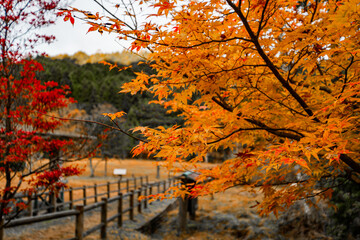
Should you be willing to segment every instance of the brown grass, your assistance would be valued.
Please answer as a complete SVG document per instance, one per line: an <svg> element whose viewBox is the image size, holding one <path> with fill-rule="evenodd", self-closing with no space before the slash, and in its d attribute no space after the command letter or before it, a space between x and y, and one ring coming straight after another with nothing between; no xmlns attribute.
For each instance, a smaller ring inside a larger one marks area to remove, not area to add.
<svg viewBox="0 0 360 240"><path fill-rule="evenodd" d="M79 161L75 163L81 168L85 168L85 172L81 176L77 177L72 177L68 178L69 182L69 186L75 187L79 187L85 185L92 185L95 183L99 184L101 183L105 183L109 181L113 181L119 178L113 175L114 169L118 168L127 169L127 174L122 178L130 178L133 176L137 177L144 176L149 176L149 180L152 181L158 180L156 178L156 166L158 162L154 161L146 160L136 160L132 159L122 160L110 158L107 162L107 173L105 177L105 161L104 161L95 157L94 161L94 165L98 163L97 167L95 169L95 178L89 178L90 174L89 161L86 159ZM160 174L160 179L165 179L170 176L167 170L161 167Z"/></svg>

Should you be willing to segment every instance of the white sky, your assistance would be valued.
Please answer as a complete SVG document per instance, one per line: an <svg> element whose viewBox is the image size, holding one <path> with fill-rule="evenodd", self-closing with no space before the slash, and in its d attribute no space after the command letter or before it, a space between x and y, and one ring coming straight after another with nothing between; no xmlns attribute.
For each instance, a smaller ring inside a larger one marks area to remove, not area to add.
<svg viewBox="0 0 360 240"><path fill-rule="evenodd" d="M128 47L126 42L119 43L116 39L116 35L109 35L107 32L101 35L96 31L87 33L90 26L75 18L75 23L73 27L69 21L65 22L63 21L63 17L59 17L56 24L41 30L42 33L54 35L56 37L56 41L50 45L44 44L35 49L41 52L44 52L51 56L65 53L71 55L78 51L82 51L88 54L92 54L98 52L106 53L119 52L124 50L123 46ZM102 13L102 9L97 4L91 0L70 0L70 6L89 11Z"/></svg>

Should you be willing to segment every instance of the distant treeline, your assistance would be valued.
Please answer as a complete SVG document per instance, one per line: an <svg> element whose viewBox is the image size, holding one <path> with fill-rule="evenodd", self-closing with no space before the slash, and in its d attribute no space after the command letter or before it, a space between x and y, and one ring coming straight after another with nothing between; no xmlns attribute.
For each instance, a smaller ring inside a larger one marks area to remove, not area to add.
<svg viewBox="0 0 360 240"><path fill-rule="evenodd" d="M71 89L71 95L77 102L75 105L77 109L86 110L86 118L111 124L102 114L120 111L126 112L124 120L119 122L123 129L130 129L136 126L146 126L155 127L161 125L169 126L182 123L181 119L174 114L169 115L161 106L147 103L152 97L147 93L140 95L134 95L119 93L122 84L129 81L136 76L132 71L142 71L151 73L151 69L145 65L141 64L133 63L132 70L119 71L115 69L109 71L109 67L102 64L94 63L88 63L81 65L77 64L74 59L67 58L61 59L54 59L42 57L38 57L37 60L42 63L45 70L38 75L39 79L43 81L53 81L57 82L61 85L68 85ZM126 158L130 156L130 151L137 143L136 141L119 132L111 132L103 145L101 154L111 157L115 157ZM95 126L87 125L86 128L90 134L95 135L100 133L103 129L99 126Z"/></svg>

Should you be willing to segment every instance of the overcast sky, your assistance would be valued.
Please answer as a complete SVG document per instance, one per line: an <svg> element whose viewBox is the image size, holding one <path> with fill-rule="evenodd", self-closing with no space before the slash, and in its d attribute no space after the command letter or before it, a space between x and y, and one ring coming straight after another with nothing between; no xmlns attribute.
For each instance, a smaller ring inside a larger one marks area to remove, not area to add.
<svg viewBox="0 0 360 240"><path fill-rule="evenodd" d="M88 54L92 54L97 52L108 53L123 51L122 45L126 47L126 43L122 42L120 43L116 41L116 35L110 35L105 32L102 36L97 32L91 32L86 35L89 26L76 19L73 27L69 22L64 22L63 18L59 18L56 24L41 30L42 32L56 36L56 41L49 45L42 45L36 48L38 50L46 53L51 56L65 53L70 55L78 51L82 51ZM91 0L72 0L70 5L77 8L102 13L101 8Z"/></svg>

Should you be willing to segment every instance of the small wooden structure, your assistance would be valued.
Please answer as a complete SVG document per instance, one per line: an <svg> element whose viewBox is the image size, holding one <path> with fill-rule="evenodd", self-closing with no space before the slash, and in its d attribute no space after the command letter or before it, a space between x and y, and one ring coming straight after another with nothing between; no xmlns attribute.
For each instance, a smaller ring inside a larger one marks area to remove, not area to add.
<svg viewBox="0 0 360 240"><path fill-rule="evenodd" d="M198 208L198 198L193 198L189 196L185 196L184 198L179 197L179 233L183 232L187 230L187 214L188 212L191 220L195 220L196 216L196 211ZM196 184L196 180L200 174L196 172L190 171L186 171L181 175L177 178L181 180L181 184L189 189L193 188Z"/></svg>

